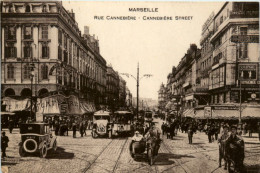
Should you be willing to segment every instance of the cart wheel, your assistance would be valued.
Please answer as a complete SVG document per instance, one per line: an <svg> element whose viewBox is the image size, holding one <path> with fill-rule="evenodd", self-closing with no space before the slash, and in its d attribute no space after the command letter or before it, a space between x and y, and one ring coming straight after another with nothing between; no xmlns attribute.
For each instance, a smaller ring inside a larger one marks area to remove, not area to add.
<svg viewBox="0 0 260 173"><path fill-rule="evenodd" d="M40 150L40 157L45 158L47 155L47 146L44 144Z"/></svg>
<svg viewBox="0 0 260 173"><path fill-rule="evenodd" d="M21 157L25 157L26 155L26 153L22 146L20 146L19 149L19 154Z"/></svg>
<svg viewBox="0 0 260 173"><path fill-rule="evenodd" d="M57 140L55 140L53 144L53 151L55 152L57 149Z"/></svg>

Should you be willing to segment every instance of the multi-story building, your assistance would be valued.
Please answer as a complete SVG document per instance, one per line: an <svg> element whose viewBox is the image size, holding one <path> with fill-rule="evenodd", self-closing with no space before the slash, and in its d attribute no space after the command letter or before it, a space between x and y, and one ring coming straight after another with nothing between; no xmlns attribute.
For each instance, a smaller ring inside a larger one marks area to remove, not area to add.
<svg viewBox="0 0 260 173"><path fill-rule="evenodd" d="M214 13L211 13L210 15L202 27L202 32L200 41L201 49L201 56L198 57L196 61L196 93L200 93L199 105L203 105L210 104L209 87L209 75L211 70L213 57L213 47L211 43L210 44L210 39L213 34L214 28Z"/></svg>
<svg viewBox="0 0 260 173"><path fill-rule="evenodd" d="M3 97L10 96L26 97L33 96L41 97L49 93L58 92L67 95L75 94L80 98L96 104L97 105L104 103L106 83L106 60L100 55L99 50L98 40L86 33L82 35L75 20L75 13L68 11L63 7L61 2L53 1L43 1L39 2L31 1L1 1L1 23L2 27L1 31L2 35L1 54L2 52L1 67L2 73L1 80Z"/></svg>
<svg viewBox="0 0 260 173"><path fill-rule="evenodd" d="M165 107L167 103L167 90L164 84L162 83L158 92L158 109L163 111L164 109L165 111Z"/></svg>
<svg viewBox="0 0 260 173"><path fill-rule="evenodd" d="M259 89L259 16L259 4L256 2L227 2L218 13L214 16L214 34L210 40L214 47L212 67L210 74L210 81L209 88L211 95L211 104L234 103L240 103L240 88L238 83L241 83L242 90L241 95L241 102L260 102Z"/></svg>
<svg viewBox="0 0 260 173"><path fill-rule="evenodd" d="M126 98L125 103L126 101L126 107L131 108L132 107L132 103L133 97L132 99L132 94L129 89L130 88L126 87Z"/></svg>
<svg viewBox="0 0 260 173"><path fill-rule="evenodd" d="M195 107L195 111L184 111L183 114L193 116L201 117L205 118L203 109L206 105L211 107L212 111L212 117L216 116L219 117L232 116L237 118L243 116L255 117L260 110L260 96L259 49L259 2L226 2L216 15L212 13L202 27L202 37L200 41L201 50L191 46L189 50L181 60L176 68L173 68L172 73L173 80L172 85L173 88L171 93L173 98L177 98L176 102L181 104L183 108L187 110ZM169 74L168 79L169 82Z"/></svg>
<svg viewBox="0 0 260 173"><path fill-rule="evenodd" d="M123 108L124 107L126 106L126 101L125 103L126 99L126 82L120 75L119 77L119 106Z"/></svg>
<svg viewBox="0 0 260 173"><path fill-rule="evenodd" d="M114 109L118 106L119 98L119 76L117 72L113 69L111 65L108 65L107 68L107 80L106 84L107 84L106 88L107 104L108 105L110 109Z"/></svg>

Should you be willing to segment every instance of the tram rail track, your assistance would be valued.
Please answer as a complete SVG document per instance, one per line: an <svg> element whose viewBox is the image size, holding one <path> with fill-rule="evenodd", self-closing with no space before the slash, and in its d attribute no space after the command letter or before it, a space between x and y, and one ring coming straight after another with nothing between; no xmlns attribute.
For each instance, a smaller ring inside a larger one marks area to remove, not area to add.
<svg viewBox="0 0 260 173"><path fill-rule="evenodd" d="M101 155L108 147L113 141L112 139L106 147L104 147L104 148L97 156L92 163L89 164L82 172L86 173L96 161Z"/></svg>
<svg viewBox="0 0 260 173"><path fill-rule="evenodd" d="M115 165L113 169L113 173L115 172L118 166L119 162L120 159L126 144L128 140L128 137L123 145L118 158Z"/></svg>
<svg viewBox="0 0 260 173"><path fill-rule="evenodd" d="M102 150L95 158L82 172L87 173L97 161L105 151L109 148L116 148L110 145L114 143L112 142L116 142L114 141L119 139L112 139L108 144L108 145L103 148L105 149L102 149ZM119 164L119 161L120 159L126 144L127 144L128 138L126 138L123 145L119 148L121 149L118 157L116 161L114 167L113 165L113 170L110 172L115 172Z"/></svg>

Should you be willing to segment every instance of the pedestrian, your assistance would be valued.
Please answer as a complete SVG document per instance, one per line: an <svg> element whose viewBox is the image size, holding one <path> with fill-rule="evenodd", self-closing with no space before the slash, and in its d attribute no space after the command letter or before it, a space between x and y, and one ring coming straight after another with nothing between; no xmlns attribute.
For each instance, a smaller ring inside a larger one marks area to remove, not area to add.
<svg viewBox="0 0 260 173"><path fill-rule="evenodd" d="M223 158L224 160L224 166L225 166L224 168L226 171L227 167L227 158L225 149L226 147L226 140L227 140L229 136L228 131L228 126L224 125L223 126L223 132L224 133L220 134L220 138L218 139L219 149L219 167L221 167L221 163Z"/></svg>
<svg viewBox="0 0 260 173"><path fill-rule="evenodd" d="M12 133L12 131L14 127L14 123L12 119L10 119L8 123L9 132Z"/></svg>
<svg viewBox="0 0 260 173"><path fill-rule="evenodd" d="M79 128L81 136L82 137L83 137L84 131L84 127L83 122L80 122Z"/></svg>
<svg viewBox="0 0 260 173"><path fill-rule="evenodd" d="M18 126L20 129L20 127L22 123L22 119L20 118L18 121Z"/></svg>
<svg viewBox="0 0 260 173"><path fill-rule="evenodd" d="M77 127L75 122L73 122L72 125L73 134L73 138L76 138L76 135Z"/></svg>
<svg viewBox="0 0 260 173"><path fill-rule="evenodd" d="M220 126L219 134L222 135L223 133L224 128L223 128L224 126L224 122L222 122Z"/></svg>
<svg viewBox="0 0 260 173"><path fill-rule="evenodd" d="M175 134L175 124L173 123L171 123L170 128L170 137L172 140L174 135L175 136L174 132Z"/></svg>
<svg viewBox="0 0 260 173"><path fill-rule="evenodd" d="M55 135L57 136L59 134L60 126L59 122L56 120L55 123Z"/></svg>
<svg viewBox="0 0 260 173"><path fill-rule="evenodd" d="M226 142L226 149L228 161L228 169L230 173L230 166L231 162L232 162L234 166L235 172L237 171L239 172L243 172L243 163L245 155L244 146L244 141L241 136L237 135L237 127L235 126L231 126L231 134L228 138Z"/></svg>
<svg viewBox="0 0 260 173"><path fill-rule="evenodd" d="M244 136L247 132L247 123L244 123L243 126L243 134Z"/></svg>
<svg viewBox="0 0 260 173"><path fill-rule="evenodd" d="M214 131L215 135L215 140L218 140L218 134L220 129L219 128L218 122L217 124L216 122Z"/></svg>
<svg viewBox="0 0 260 173"><path fill-rule="evenodd" d="M162 133L164 136L165 130L165 125L163 121L163 124L161 126Z"/></svg>
<svg viewBox="0 0 260 173"><path fill-rule="evenodd" d="M1 141L1 145L2 155L2 159L6 157L6 149L8 146L9 139L6 135L4 131L2 132Z"/></svg>
<svg viewBox="0 0 260 173"><path fill-rule="evenodd" d="M85 120L83 124L84 128L83 131L85 136L86 136L87 124L87 122Z"/></svg>
<svg viewBox="0 0 260 173"><path fill-rule="evenodd" d="M193 128L192 122L188 127L188 136L189 144L192 144L192 139L194 131L194 126Z"/></svg>
<svg viewBox="0 0 260 173"><path fill-rule="evenodd" d="M258 130L259 142L260 140L260 122L258 122Z"/></svg>
<svg viewBox="0 0 260 173"><path fill-rule="evenodd" d="M249 137L252 137L252 124L250 123L248 123L248 129Z"/></svg>

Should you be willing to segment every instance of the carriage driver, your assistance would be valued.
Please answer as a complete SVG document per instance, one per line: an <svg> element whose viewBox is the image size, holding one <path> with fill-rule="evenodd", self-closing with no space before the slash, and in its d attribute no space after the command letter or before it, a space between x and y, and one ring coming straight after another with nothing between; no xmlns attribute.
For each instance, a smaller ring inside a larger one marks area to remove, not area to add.
<svg viewBox="0 0 260 173"><path fill-rule="evenodd" d="M161 139L160 134L161 136L161 131L157 126L156 128L156 124L154 123L157 123L153 121L151 125L151 127L145 135L145 138L148 139L152 139L152 142L155 142L156 149L155 151L155 155L158 155L158 153L160 146Z"/></svg>

